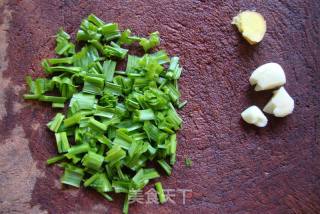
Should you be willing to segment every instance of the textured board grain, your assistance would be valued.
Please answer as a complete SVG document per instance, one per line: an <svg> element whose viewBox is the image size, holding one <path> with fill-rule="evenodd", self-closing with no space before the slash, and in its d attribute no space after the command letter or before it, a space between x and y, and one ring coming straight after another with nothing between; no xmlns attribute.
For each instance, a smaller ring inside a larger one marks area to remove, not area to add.
<svg viewBox="0 0 320 214"><path fill-rule="evenodd" d="M115 0L111 1L95 0L9 0L0 2L0 181L0 213L120 213L123 198L117 196L114 203L107 202L94 192L63 187L58 182L61 171L56 167L45 167L45 159L55 154L54 137L44 126L56 112L48 105L23 101L21 96L25 91L24 75L38 76L42 74L39 64L42 58L53 57L55 42L54 35L61 25L74 36L82 18L93 12L108 22L118 22L123 29L130 28L138 35L145 35L156 30L162 35L161 47L173 55L179 55L185 70L180 82L183 98L190 102L180 113L184 120L184 126L179 135L178 161L171 177L160 178L166 189L192 189L184 205L180 194L175 197L176 204L169 203L160 206L155 204L133 204L129 210L134 213L320 213L320 128L319 119L320 95L320 0L239 1L227 0L222 1L172 0ZM259 129L248 125L240 120L240 112L250 105L263 106L271 96L271 92L257 93L249 86L248 79L252 70L262 64L271 61L278 62L284 67L288 81L286 88L296 101L295 114L283 119L271 118L267 128ZM255 9L263 14L267 20L268 28L265 39L257 46L249 46L230 23L233 16L244 9ZM193 160L193 168L186 168L183 161L186 156Z"/></svg>

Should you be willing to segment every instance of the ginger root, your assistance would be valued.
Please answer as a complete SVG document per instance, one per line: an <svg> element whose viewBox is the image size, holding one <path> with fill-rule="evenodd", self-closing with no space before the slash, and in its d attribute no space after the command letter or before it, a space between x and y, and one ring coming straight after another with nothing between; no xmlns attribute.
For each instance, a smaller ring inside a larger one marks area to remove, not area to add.
<svg viewBox="0 0 320 214"><path fill-rule="evenodd" d="M232 24L235 24L240 32L247 41L252 45L259 43L263 38L266 32L267 26L266 27L266 22L264 18L260 13L254 11L250 11L246 11L240 12L237 16L233 18Z"/></svg>

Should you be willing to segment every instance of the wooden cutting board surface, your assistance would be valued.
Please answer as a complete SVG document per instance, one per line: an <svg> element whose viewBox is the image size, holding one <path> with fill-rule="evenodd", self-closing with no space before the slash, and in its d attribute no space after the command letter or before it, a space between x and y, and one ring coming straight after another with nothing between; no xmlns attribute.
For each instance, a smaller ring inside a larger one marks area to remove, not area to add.
<svg viewBox="0 0 320 214"><path fill-rule="evenodd" d="M89 14L94 13L108 22L118 22L123 29L130 28L136 34L141 36L157 30L161 35L161 47L171 54L180 56L184 71L180 82L183 98L190 102L180 113L184 120L184 127L179 134L178 161L174 168L172 176L159 179L170 193L173 201L160 206L154 203L147 203L146 194L143 203L133 204L130 208L131 213L297 213L317 213L320 209L320 120L319 116L320 104L320 4L319 0L262 1L226 0L222 1L172 0L115 0L111 1L95 0L0 0L0 213L121 213L123 198L117 195L113 203L107 202L94 192L89 190L62 187L58 181L61 171L58 167L46 167L45 160L56 153L53 135L44 127L57 111L44 104L25 102L22 97L26 90L24 79L26 75L36 76L43 75L40 66L41 59L54 56L55 40L53 36L61 26L74 37L81 20ZM253 69L266 62L277 62L284 67L288 81L285 87L295 100L296 106L294 114L282 119L270 117L269 125L262 130L244 123L240 118L240 113L247 107L254 104L262 108L271 96L271 92L257 93L249 85L248 79ZM235 28L230 23L233 16L245 9L255 9L263 14L267 20L268 30L265 39L258 46L251 46L245 42ZM184 157L193 159L193 167L187 168L184 164ZM189 191L183 204L182 189ZM150 184L145 191L152 189Z"/></svg>

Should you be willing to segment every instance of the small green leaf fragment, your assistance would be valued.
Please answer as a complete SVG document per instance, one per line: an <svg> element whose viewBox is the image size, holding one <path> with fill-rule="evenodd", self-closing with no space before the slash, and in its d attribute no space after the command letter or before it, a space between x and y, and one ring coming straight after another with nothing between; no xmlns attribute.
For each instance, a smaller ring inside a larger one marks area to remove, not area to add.
<svg viewBox="0 0 320 214"><path fill-rule="evenodd" d="M191 167L193 162L192 161L190 158L185 158L185 165L190 168Z"/></svg>
<svg viewBox="0 0 320 214"><path fill-rule="evenodd" d="M148 50L157 46L161 43L160 42L159 32L154 32L150 34L149 39L141 38L140 43L139 43L143 48L146 53Z"/></svg>

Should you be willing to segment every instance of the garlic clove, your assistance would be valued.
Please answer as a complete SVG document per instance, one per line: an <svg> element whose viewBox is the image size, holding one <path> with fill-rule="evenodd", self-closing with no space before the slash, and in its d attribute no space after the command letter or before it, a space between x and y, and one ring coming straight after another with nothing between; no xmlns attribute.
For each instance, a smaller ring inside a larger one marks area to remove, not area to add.
<svg viewBox="0 0 320 214"><path fill-rule="evenodd" d="M256 106L252 106L248 108L241 113L241 117L242 117L244 121L250 124L253 124L259 127L264 127L267 125L268 121L268 120L262 111Z"/></svg>
<svg viewBox="0 0 320 214"><path fill-rule="evenodd" d="M281 88L273 92L274 94L270 101L267 103L263 110L263 111L267 113L272 114L277 117L284 117L292 113L294 109L294 101L293 99L288 93L283 86Z"/></svg>
<svg viewBox="0 0 320 214"><path fill-rule="evenodd" d="M283 69L279 64L275 63L267 63L257 68L252 74L249 79L250 84L252 85L256 85L255 90L255 91L259 91L273 89L283 85L286 83L286 77Z"/></svg>

